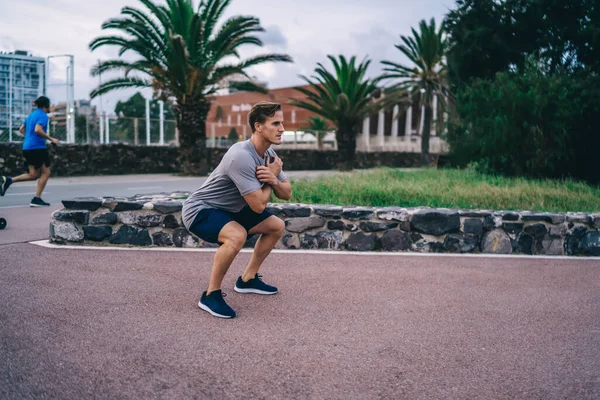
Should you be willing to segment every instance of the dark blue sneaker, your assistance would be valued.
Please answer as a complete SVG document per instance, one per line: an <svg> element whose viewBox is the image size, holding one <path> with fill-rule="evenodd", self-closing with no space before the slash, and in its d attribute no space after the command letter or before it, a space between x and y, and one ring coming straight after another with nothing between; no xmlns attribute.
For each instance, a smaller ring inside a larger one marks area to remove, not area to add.
<svg viewBox="0 0 600 400"><path fill-rule="evenodd" d="M39 197L35 197L31 200L30 205L30 207L46 207L51 205L40 198Z"/></svg>
<svg viewBox="0 0 600 400"><path fill-rule="evenodd" d="M9 177L5 176L1 176L0 179L0 196L4 196L8 188L12 183L12 179Z"/></svg>
<svg viewBox="0 0 600 400"><path fill-rule="evenodd" d="M267 284L262 281L262 275L256 274L255 277L246 282L243 281L241 275L237 280L234 289L236 292L243 293L253 293L267 295L272 295L277 293L278 291L277 287L273 286Z"/></svg>
<svg viewBox="0 0 600 400"><path fill-rule="evenodd" d="M206 291L204 291L198 304L200 308L208 312L214 316L221 318L234 318L236 315L235 311L225 302L224 298L227 295L220 290L212 291L207 297Z"/></svg>

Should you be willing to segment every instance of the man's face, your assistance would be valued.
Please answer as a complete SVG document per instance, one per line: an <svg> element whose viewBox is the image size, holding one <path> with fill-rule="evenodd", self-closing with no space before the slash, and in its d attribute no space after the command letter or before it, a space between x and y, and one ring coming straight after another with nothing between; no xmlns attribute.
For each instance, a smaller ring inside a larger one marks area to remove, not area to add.
<svg viewBox="0 0 600 400"><path fill-rule="evenodd" d="M265 140L272 144L281 144L283 132L284 132L283 119L283 111L277 111L273 116L268 118L263 124L259 124L257 131Z"/></svg>

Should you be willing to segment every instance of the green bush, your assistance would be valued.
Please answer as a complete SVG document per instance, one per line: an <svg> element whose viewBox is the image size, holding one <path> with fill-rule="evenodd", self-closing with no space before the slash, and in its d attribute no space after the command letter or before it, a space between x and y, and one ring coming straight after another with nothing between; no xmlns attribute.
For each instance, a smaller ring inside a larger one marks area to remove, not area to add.
<svg viewBox="0 0 600 400"><path fill-rule="evenodd" d="M447 139L451 148L452 158L455 164L462 166L470 164L480 171L517 176L544 177L571 177L596 182L600 181L600 169L594 159L594 153L600 144L600 133L597 128L600 112L600 85L593 73L581 72L576 75L566 75L558 73L551 75L544 74L537 66L530 62L522 73L510 72L497 73L494 80L477 80L457 94L457 113L460 117L458 122L450 125Z"/></svg>
<svg viewBox="0 0 600 400"><path fill-rule="evenodd" d="M233 127L232 127L229 132L228 136L228 140L233 143L235 143L239 141L239 136L235 128Z"/></svg>

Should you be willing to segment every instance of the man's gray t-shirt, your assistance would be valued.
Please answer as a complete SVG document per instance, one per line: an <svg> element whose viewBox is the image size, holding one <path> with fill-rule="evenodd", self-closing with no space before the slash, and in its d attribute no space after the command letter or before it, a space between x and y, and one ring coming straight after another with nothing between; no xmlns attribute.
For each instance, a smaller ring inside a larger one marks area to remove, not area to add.
<svg viewBox="0 0 600 400"><path fill-rule="evenodd" d="M185 227L189 229L199 211L206 208L214 208L232 212L239 212L247 203L243 197L260 189L264 186L256 176L256 166L265 166L265 160L260 157L251 141L247 140L235 144L227 151L219 164L200 188L196 191L184 202L182 212L182 221ZM275 151L269 147L264 156L276 156ZM283 171L278 176L280 182L288 178Z"/></svg>

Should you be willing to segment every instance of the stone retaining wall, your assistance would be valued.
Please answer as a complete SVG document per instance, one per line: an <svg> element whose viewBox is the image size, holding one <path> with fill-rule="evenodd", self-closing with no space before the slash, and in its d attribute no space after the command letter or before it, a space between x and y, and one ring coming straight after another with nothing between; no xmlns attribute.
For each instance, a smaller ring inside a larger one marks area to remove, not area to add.
<svg viewBox="0 0 600 400"><path fill-rule="evenodd" d="M179 164L178 160L179 148L171 146L138 146L122 144L112 144L110 145L71 145L49 146L49 150L52 160L52 176L80 176L160 173L179 173ZM334 168L337 152L331 151L278 149L274 147L284 161L286 170L329 170ZM369 168L381 166L394 167L419 167L424 165L421 155L417 153L382 152L364 153L358 152L356 168ZM20 144L12 143L0 143L0 175L15 176L26 172ZM208 150L208 160L211 170L217 166L227 149L215 148ZM427 157L426 165L442 165L447 162L447 157L432 154Z"/></svg>
<svg viewBox="0 0 600 400"><path fill-rule="evenodd" d="M600 256L600 214L569 213L563 214L413 208L395 208L343 207L330 205L270 204L268 210L285 220L286 230L277 247L281 249L311 249L369 251L403 251L426 252L565 255ZM84 198L62 201L65 208L54 213L50 228L51 241L58 244L115 245L176 247L216 247L191 235L181 224L181 203L190 193L173 193L129 198ZM248 239L245 247L253 247L257 236Z"/></svg>

